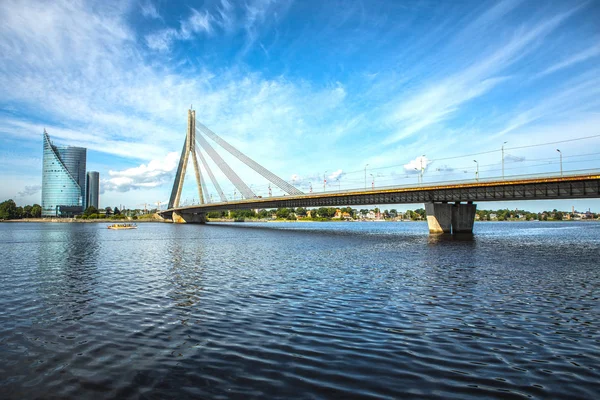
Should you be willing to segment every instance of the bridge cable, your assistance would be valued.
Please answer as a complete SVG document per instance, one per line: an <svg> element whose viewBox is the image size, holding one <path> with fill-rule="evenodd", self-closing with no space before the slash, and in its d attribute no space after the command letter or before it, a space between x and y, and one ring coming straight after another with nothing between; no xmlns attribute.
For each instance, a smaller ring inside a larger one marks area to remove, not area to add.
<svg viewBox="0 0 600 400"><path fill-rule="evenodd" d="M197 141L212 159L219 168L226 176L230 181L240 192L246 199L258 197L254 193L241 179L221 157L207 141L201 134L196 136Z"/></svg>
<svg viewBox="0 0 600 400"><path fill-rule="evenodd" d="M207 127L201 123L197 123L196 131L200 130L207 136L231 154L268 180L290 195L302 195L304 193L295 187L271 172L235 148Z"/></svg>
<svg viewBox="0 0 600 400"><path fill-rule="evenodd" d="M196 151L204 168L205 168L210 178L220 197L222 202L228 202L228 200L217 181L215 177L206 160L198 148ZM206 196L208 200L209 198L208 193L206 191Z"/></svg>
<svg viewBox="0 0 600 400"><path fill-rule="evenodd" d="M200 169L198 163L197 157L195 151L195 146L193 146L191 155L192 157L195 174L198 187L199 200L199 204L204 204L205 202L203 191L203 187L204 185Z"/></svg>
<svg viewBox="0 0 600 400"><path fill-rule="evenodd" d="M182 170L185 170L185 166L183 165L183 161L186 157L187 145L187 135L184 143L179 164L176 172L174 185L172 191L168 205L169 209L179 206L178 195L177 197L178 192L178 188L180 185L180 180L182 179L181 174L182 176Z"/></svg>
<svg viewBox="0 0 600 400"><path fill-rule="evenodd" d="M204 177L201 170L199 168L200 174L200 179L202 188L203 196L204 201L200 204L206 204L211 203L209 195L208 188L206 187L206 183L204 179Z"/></svg>

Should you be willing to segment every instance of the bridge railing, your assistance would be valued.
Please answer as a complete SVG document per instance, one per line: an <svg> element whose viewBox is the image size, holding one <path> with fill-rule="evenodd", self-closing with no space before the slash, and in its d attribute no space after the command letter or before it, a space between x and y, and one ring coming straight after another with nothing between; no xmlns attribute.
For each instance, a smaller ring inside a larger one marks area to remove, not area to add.
<svg viewBox="0 0 600 400"><path fill-rule="evenodd" d="M255 200L283 200L295 197L317 197L325 195L334 194L366 193L397 189L421 188L425 189L438 186L446 186L466 184L512 182L531 179L562 178L591 175L600 175L600 169L583 169L565 172L562 175L558 174L540 173L534 174L512 175L503 177L491 177L475 179L466 179L438 181L414 184L394 185L389 185L365 189L359 188L308 193L298 196L292 196L286 195L236 200L227 202L217 202L205 204L205 206L217 206L229 204L237 204ZM190 205L180 208L193 208L199 205Z"/></svg>

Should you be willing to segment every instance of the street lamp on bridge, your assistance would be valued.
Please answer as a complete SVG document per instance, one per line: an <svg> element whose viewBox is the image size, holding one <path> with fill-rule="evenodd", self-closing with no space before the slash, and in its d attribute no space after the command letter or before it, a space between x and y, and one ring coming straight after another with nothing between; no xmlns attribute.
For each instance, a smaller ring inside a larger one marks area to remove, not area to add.
<svg viewBox="0 0 600 400"><path fill-rule="evenodd" d="M370 175L372 178L372 189L374 189L374 178L375 178L373 174L370 174Z"/></svg>
<svg viewBox="0 0 600 400"><path fill-rule="evenodd" d="M504 141L502 147L502 176L503 180L505 176L504 159L504 146L507 142L508 141Z"/></svg>
<svg viewBox="0 0 600 400"><path fill-rule="evenodd" d="M418 174L417 173L418 180L418 184L421 184L421 175L418 169L416 168L414 168L415 172L416 170Z"/></svg>
<svg viewBox="0 0 600 400"><path fill-rule="evenodd" d="M423 175L424 171L423 164L423 160L425 157L425 155L422 155L420 161L420 167L421 167L420 171L421 183L423 182Z"/></svg>
<svg viewBox="0 0 600 400"><path fill-rule="evenodd" d="M558 151L560 155L560 175L563 176L562 158L562 154L561 150L557 149L556 148L557 153Z"/></svg>
<svg viewBox="0 0 600 400"><path fill-rule="evenodd" d="M364 187L366 191L367 186L367 182L366 178L367 174L367 168L369 165L370 164L366 164L364 170Z"/></svg>
<svg viewBox="0 0 600 400"><path fill-rule="evenodd" d="M476 181L479 181L479 164L477 160L473 160L476 164L476 171L475 178L476 176Z"/></svg>
<svg viewBox="0 0 600 400"><path fill-rule="evenodd" d="M323 180L324 184L323 186L324 188L324 193L326 190L326 175L328 171L327 169L324 173L324 182Z"/></svg>

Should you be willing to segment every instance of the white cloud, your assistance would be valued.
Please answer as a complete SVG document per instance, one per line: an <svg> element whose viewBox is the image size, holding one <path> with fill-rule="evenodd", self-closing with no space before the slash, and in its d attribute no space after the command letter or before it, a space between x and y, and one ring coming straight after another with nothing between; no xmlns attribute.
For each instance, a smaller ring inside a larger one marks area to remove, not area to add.
<svg viewBox="0 0 600 400"><path fill-rule="evenodd" d="M531 29L522 29L513 36L511 40L496 48L485 57L474 61L462 71L420 89L406 99L399 99L399 103L388 119L390 126L400 125L403 127L384 140L384 144L391 144L411 136L425 129L450 118L465 104L489 92L508 78L499 74L517 61L534 51L541 40L555 29L580 7L577 7L536 24Z"/></svg>
<svg viewBox="0 0 600 400"><path fill-rule="evenodd" d="M163 160L153 160L146 164L141 164L140 166L119 171L109 170L109 179L103 179L101 185L102 191L111 191L126 192L131 190L156 187L173 181L174 175L174 171L179 162L179 154L176 152L171 152Z"/></svg>
<svg viewBox="0 0 600 400"><path fill-rule="evenodd" d="M329 181L334 181L342 177L344 173L343 173L342 169L338 169L329 175L328 178Z"/></svg>
<svg viewBox="0 0 600 400"><path fill-rule="evenodd" d="M537 77L541 77L555 72L572 66L598 56L600 55L600 45L597 44L590 47L575 54L570 57L551 66L539 73Z"/></svg>
<svg viewBox="0 0 600 400"><path fill-rule="evenodd" d="M159 19L161 18L159 13L155 6L152 2L148 0L149 1L144 1L140 4L140 8L143 16L147 18L154 19Z"/></svg>
<svg viewBox="0 0 600 400"><path fill-rule="evenodd" d="M22 191L18 192L18 196L21 197L25 197L32 196L36 194L41 192L42 186L40 185L26 185Z"/></svg>
<svg viewBox="0 0 600 400"><path fill-rule="evenodd" d="M415 173L420 173L426 171L429 165L430 165L430 161L427 157L423 156L419 156L402 166L405 172L410 174Z"/></svg>
<svg viewBox="0 0 600 400"><path fill-rule="evenodd" d="M211 17L207 11L201 12L192 8L191 11L191 15L186 19L180 22L180 26L178 29L170 28L166 28L152 33L145 36L147 46L151 49L159 51L168 51L176 40L191 40L198 34L203 33L210 34L212 30Z"/></svg>
<svg viewBox="0 0 600 400"><path fill-rule="evenodd" d="M444 66L446 59L433 57L441 68L417 81L374 63L375 76L367 77L358 70L350 77L332 74L326 83L282 75L268 78L240 64L216 70L184 64L148 51L127 26L127 5L99 3L94 9L79 1L32 2L0 1L0 61L0 100L14 109L0 118L0 139L38 143L44 126L56 142L86 147L91 150L136 160L141 166L108 174L111 160L103 160L101 172L110 191L158 187L142 191L154 200L164 197L172 182L173 173L148 160L164 160L167 152L181 149L185 133L186 110L193 102L199 120L270 170L286 178L297 172L296 186L323 185L323 171L360 169L354 184L363 187L362 165L369 163L371 168L397 164L399 171L408 160L402 154L450 155L499 147L500 140L486 134L492 132L527 137L532 125L554 120L578 118L585 111L597 111L595 69L557 91L555 85L549 86L542 99L535 94L519 104L499 105L498 114L469 117L496 121L492 129L481 123L456 118L467 104L521 79L506 69L542 47L544 38L568 17L568 13L518 29L511 36L497 35L502 41L479 40L477 51L453 54L466 61ZM176 40L198 40L222 34L247 34L248 46L264 41L261 33L286 11L288 2L250 1L242 5L223 0L215 8L192 10L177 24L146 38L154 49L167 51ZM475 24L466 36L471 39L482 29L496 30L498 18L512 10L514 3L507 1L490 13L492 21ZM597 123L589 117L577 125L567 125L570 130ZM252 184L254 176L240 169L241 178ZM390 84L397 76L406 89ZM550 127L547 132L557 136L566 134ZM28 114L40 119L22 119L16 116ZM32 168L38 173L41 168L39 158ZM341 183L351 182L350 172ZM410 137L400 145L388 145ZM452 161L447 168L457 168Z"/></svg>

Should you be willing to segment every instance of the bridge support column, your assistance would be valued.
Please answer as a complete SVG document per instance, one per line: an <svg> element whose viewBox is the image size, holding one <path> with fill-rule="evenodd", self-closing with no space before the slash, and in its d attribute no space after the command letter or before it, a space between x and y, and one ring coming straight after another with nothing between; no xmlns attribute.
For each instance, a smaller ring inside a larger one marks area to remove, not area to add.
<svg viewBox="0 0 600 400"><path fill-rule="evenodd" d="M470 204L463 204L457 203L453 205L452 220L452 234L461 233L472 233L475 219L476 211L476 204L468 203Z"/></svg>
<svg viewBox="0 0 600 400"><path fill-rule="evenodd" d="M476 210L476 204L463 204L457 203L453 204L443 203L426 203L425 208L427 216L427 220L430 233L434 234L441 233L450 233L454 234L463 233L472 233Z"/></svg>
<svg viewBox="0 0 600 400"><path fill-rule="evenodd" d="M202 224L206 223L206 214L204 213L195 214L191 213L183 213L174 211L172 217L173 223L185 223Z"/></svg>
<svg viewBox="0 0 600 400"><path fill-rule="evenodd" d="M426 203L425 208L427 216L427 220L430 233L451 233L452 217L452 213L453 205L446 203Z"/></svg>

